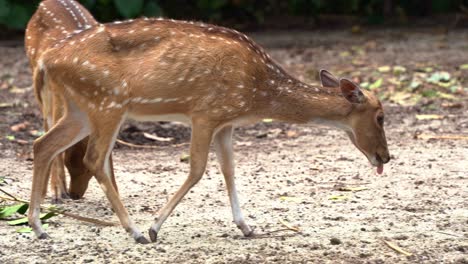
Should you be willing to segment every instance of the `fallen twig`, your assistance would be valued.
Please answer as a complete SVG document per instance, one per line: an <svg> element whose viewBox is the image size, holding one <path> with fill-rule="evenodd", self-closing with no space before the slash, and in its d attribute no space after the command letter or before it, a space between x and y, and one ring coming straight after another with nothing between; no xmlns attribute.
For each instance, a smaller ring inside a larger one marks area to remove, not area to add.
<svg viewBox="0 0 468 264"><path fill-rule="evenodd" d="M150 149L154 149L163 148L160 146L144 145L140 145L127 142L120 139L116 139L117 143L133 148L141 148ZM179 144L169 145L172 147L178 147L182 146L189 145L189 143L183 143ZM166 147L168 146L163 146Z"/></svg>
<svg viewBox="0 0 468 264"><path fill-rule="evenodd" d="M291 230L295 232L300 232L300 229L298 227L290 225L290 224L285 221L281 219L279 219L279 222L289 230Z"/></svg>
<svg viewBox="0 0 468 264"><path fill-rule="evenodd" d="M271 235L273 234L285 231L291 231L291 229L287 228L283 228L285 229L280 229L266 232L266 233L259 234L255 234L252 236L242 238L245 239L255 239L270 238L287 237L291 237L297 235L295 234L276 235Z"/></svg>
<svg viewBox="0 0 468 264"><path fill-rule="evenodd" d="M438 233L446 235L455 237L464 239L468 239L464 237L463 236L450 233L446 232L438 231L435 232Z"/></svg>
<svg viewBox="0 0 468 264"><path fill-rule="evenodd" d="M412 256L412 253L408 252L404 250L398 246L388 241L384 240L382 241L389 247L395 251L401 254L403 254L407 256Z"/></svg>
<svg viewBox="0 0 468 264"><path fill-rule="evenodd" d="M458 140L468 140L468 136L460 135L437 135L419 134L421 135L416 135L416 138L419 139L441 139Z"/></svg>
<svg viewBox="0 0 468 264"><path fill-rule="evenodd" d="M69 217L77 220L94 224L104 226L114 226L119 225L118 223L105 221L97 219L86 217L81 216L71 213L68 212L62 209L45 207L46 206L41 206L41 209L43 209L47 211ZM1 192L7 195L9 197L1 196L0 197L1 200L6 200L25 203L30 204L29 201L15 197L16 196L12 195L0 188L0 192Z"/></svg>

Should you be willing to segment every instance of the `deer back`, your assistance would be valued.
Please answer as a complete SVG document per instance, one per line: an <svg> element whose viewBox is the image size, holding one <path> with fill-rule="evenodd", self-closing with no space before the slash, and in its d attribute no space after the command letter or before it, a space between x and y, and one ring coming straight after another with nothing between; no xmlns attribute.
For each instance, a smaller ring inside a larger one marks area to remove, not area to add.
<svg viewBox="0 0 468 264"><path fill-rule="evenodd" d="M57 82L65 83L66 93L82 101L81 108L88 110L110 111L125 108L131 116L137 118L143 116L176 114L191 115L198 113L209 116L213 119L229 120L253 111L259 112L264 104L269 104L271 96L275 96L277 91L270 88L284 82L291 81L291 77L265 54L262 49L244 35L229 29L198 23L155 19L141 19L97 26L83 31L67 38L43 58L48 72ZM86 49L81 48L86 44Z"/></svg>
<svg viewBox="0 0 468 264"><path fill-rule="evenodd" d="M97 25L98 23L85 7L73 0L46 0L41 2L38 8L30 20L26 29L25 44L28 57L32 66L36 66L37 60L44 51L52 46L59 41L74 33L77 30L82 30Z"/></svg>

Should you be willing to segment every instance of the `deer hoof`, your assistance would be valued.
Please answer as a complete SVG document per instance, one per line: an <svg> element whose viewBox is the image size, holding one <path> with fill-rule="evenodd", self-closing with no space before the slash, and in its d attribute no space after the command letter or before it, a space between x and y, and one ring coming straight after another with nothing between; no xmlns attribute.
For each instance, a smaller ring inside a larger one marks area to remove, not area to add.
<svg viewBox="0 0 468 264"><path fill-rule="evenodd" d="M62 204L63 202L62 198L54 197L51 202L53 203L51 204Z"/></svg>
<svg viewBox="0 0 468 264"><path fill-rule="evenodd" d="M149 231L149 235L152 242L156 242L157 240L157 233L158 235L157 231L154 230L150 228Z"/></svg>
<svg viewBox="0 0 468 264"><path fill-rule="evenodd" d="M82 198L82 195L76 193L70 192L69 197L73 200L78 200Z"/></svg>
<svg viewBox="0 0 468 264"><path fill-rule="evenodd" d="M140 244L147 244L151 243L143 236L141 236L137 238L136 237L135 241Z"/></svg>
<svg viewBox="0 0 468 264"><path fill-rule="evenodd" d="M45 239L50 239L50 236L46 233L45 232L41 234L38 236L38 239L42 239L40 240Z"/></svg>
<svg viewBox="0 0 468 264"><path fill-rule="evenodd" d="M254 230L249 230L249 231L244 233L244 236L247 237L254 237L255 235Z"/></svg>

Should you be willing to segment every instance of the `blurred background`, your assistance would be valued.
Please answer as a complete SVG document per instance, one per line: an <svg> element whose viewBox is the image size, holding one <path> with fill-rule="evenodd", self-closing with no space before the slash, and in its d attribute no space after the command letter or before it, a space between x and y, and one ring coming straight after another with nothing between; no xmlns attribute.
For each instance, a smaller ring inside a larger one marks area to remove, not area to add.
<svg viewBox="0 0 468 264"><path fill-rule="evenodd" d="M298 25L303 28L351 25L391 25L414 26L413 23L431 25L439 23L448 27L453 27L460 23L463 16L468 14L468 0L462 0L254 0L130 0L82 0L81 2L102 22L142 16L164 16L178 19L201 20L243 29L259 29L268 27L287 28L293 25ZM40 1L36 0L0 0L0 25L5 29L23 29Z"/></svg>

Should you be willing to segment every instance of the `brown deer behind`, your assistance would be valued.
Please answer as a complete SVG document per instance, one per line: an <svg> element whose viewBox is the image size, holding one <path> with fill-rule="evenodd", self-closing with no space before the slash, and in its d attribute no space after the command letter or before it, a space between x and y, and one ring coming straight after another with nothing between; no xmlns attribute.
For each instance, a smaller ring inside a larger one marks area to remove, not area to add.
<svg viewBox="0 0 468 264"><path fill-rule="evenodd" d="M71 0L46 0L41 2L37 10L30 20L26 29L25 47L33 73L37 67L37 62L43 53L59 42L79 31L98 25L98 23L93 17L82 5L75 1ZM68 149L63 156L60 153L53 163L51 171L51 187L54 197L54 201L58 202L69 193L70 197L76 199L82 197L86 190L92 174L84 165L82 161L85 153L87 142L86 138ZM45 131L49 130L63 115L63 103L60 98L50 92L50 83L46 82L40 86L34 85L34 92L42 112L44 120L43 122ZM71 179L69 192L67 189L65 177L64 164L65 164L70 174ZM43 193L45 195L47 188L45 185Z"/></svg>

